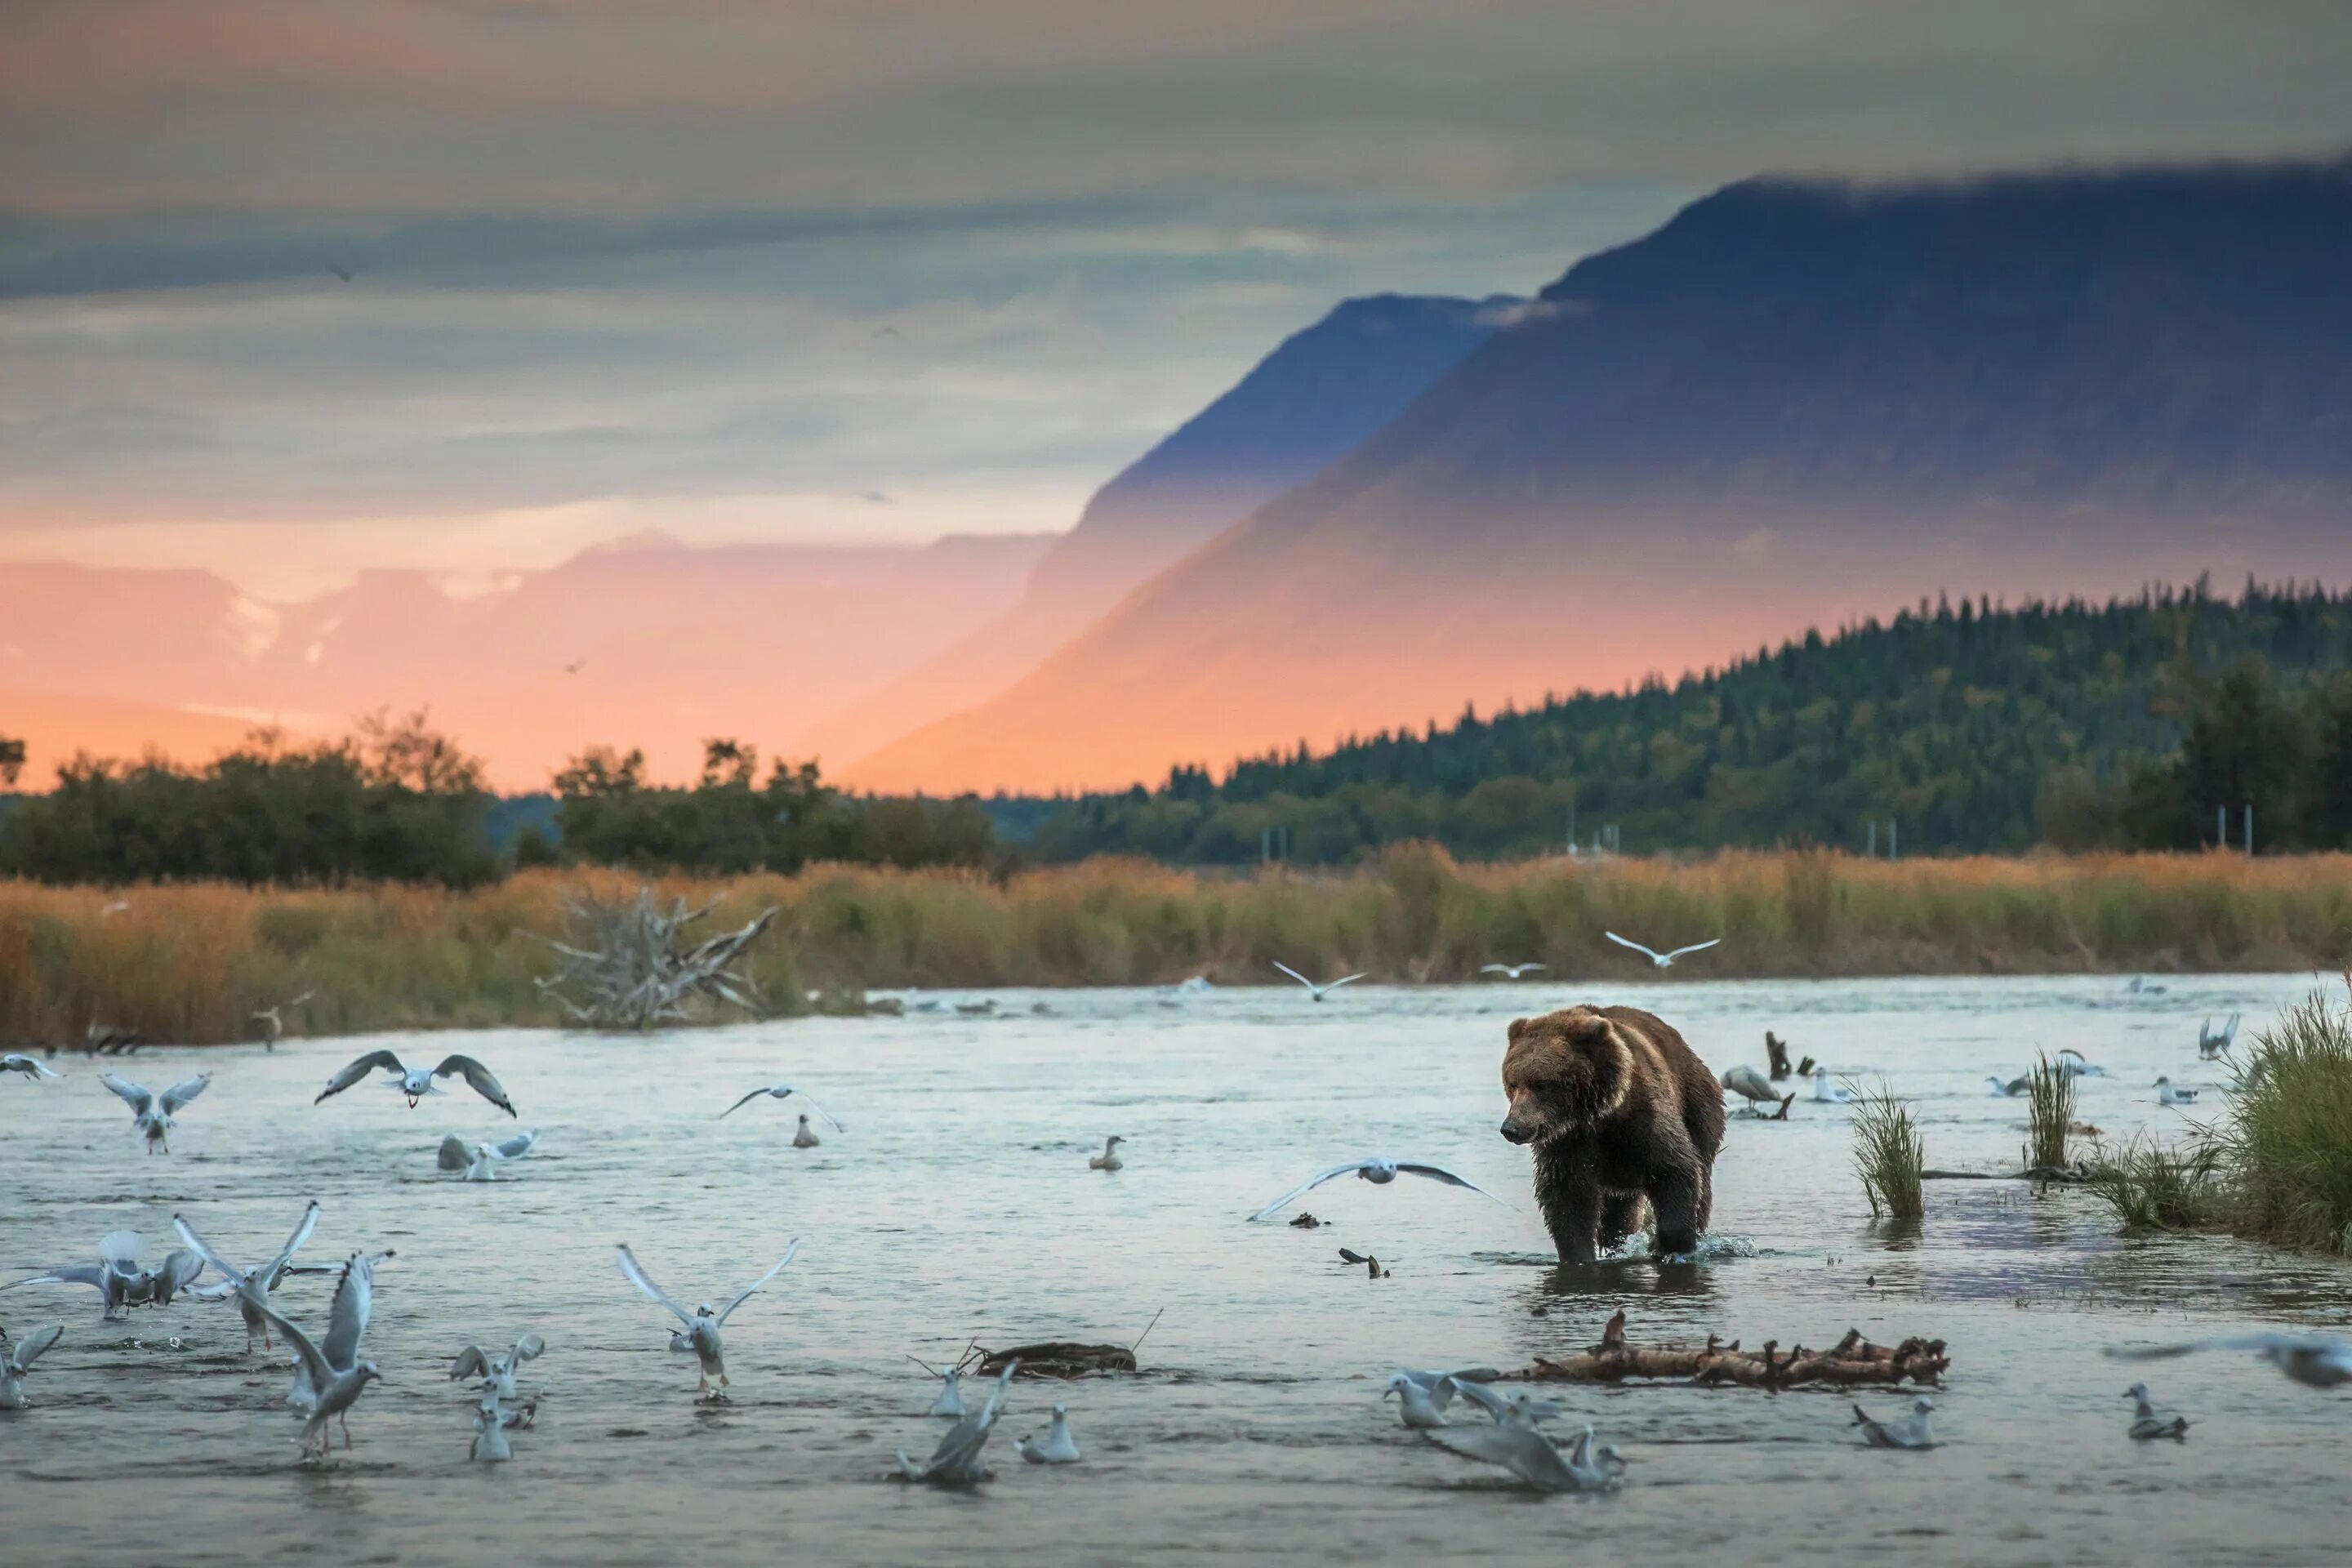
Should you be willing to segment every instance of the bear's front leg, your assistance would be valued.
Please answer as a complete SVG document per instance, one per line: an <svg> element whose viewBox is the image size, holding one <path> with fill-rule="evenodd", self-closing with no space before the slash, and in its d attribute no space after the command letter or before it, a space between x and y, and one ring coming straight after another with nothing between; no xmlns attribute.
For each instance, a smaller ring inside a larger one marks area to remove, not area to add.
<svg viewBox="0 0 2352 1568"><path fill-rule="evenodd" d="M1535 1173L1538 1203L1560 1261L1574 1265L1590 1265L1597 1259L1596 1242L1601 1222L1604 1193L1588 1160L1580 1158L1571 1151L1540 1150Z"/></svg>
<svg viewBox="0 0 2352 1568"><path fill-rule="evenodd" d="M1650 1190L1650 1198L1656 1223L1654 1251L1659 1256L1692 1254L1696 1248L1704 1218L1701 1211L1705 1184L1700 1173L1676 1167L1656 1177Z"/></svg>
<svg viewBox="0 0 2352 1568"><path fill-rule="evenodd" d="M1608 1193L1601 1207L1596 1243L1599 1250L1605 1251L1614 1249L1643 1226L1644 1198L1641 1193Z"/></svg>

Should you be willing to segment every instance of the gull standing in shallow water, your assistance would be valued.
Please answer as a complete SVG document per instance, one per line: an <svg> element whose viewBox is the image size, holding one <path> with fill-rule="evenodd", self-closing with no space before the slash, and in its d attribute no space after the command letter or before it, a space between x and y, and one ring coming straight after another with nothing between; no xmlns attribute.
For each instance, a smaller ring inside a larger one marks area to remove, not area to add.
<svg viewBox="0 0 2352 1568"><path fill-rule="evenodd" d="M259 1308L298 1355L297 1397L307 1395L308 1416L300 1441L307 1455L315 1441L321 1458L331 1449L331 1418L341 1427L347 1449L352 1444L346 1415L368 1383L383 1377L375 1364L359 1353L372 1310L372 1261L355 1253L345 1268L331 1305L329 1328L323 1342L315 1342L300 1329L267 1304Z"/></svg>
<svg viewBox="0 0 2352 1568"><path fill-rule="evenodd" d="M792 1141L792 1146L797 1149L807 1149L820 1146L821 1139L812 1127L809 1113L799 1113L796 1131Z"/></svg>
<svg viewBox="0 0 2352 1568"><path fill-rule="evenodd" d="M1418 1384L1402 1370L1393 1373L1387 1382L1381 1398L1396 1395L1400 1401L1400 1423L1407 1428L1424 1429L1442 1427L1447 1425L1446 1417L1433 1398L1430 1389Z"/></svg>
<svg viewBox="0 0 2352 1568"><path fill-rule="evenodd" d="M1273 961L1273 966L1298 983L1308 991L1313 1001L1319 1004L1331 993L1366 976L1363 973L1352 973L1327 983L1318 984L1310 980L1303 974L1278 961Z"/></svg>
<svg viewBox="0 0 2352 1568"><path fill-rule="evenodd" d="M1015 1450L1024 1461L1034 1464L1063 1464L1078 1462L1083 1457L1069 1429L1066 1405L1056 1404L1053 1407L1051 1423L1046 1432L1015 1439Z"/></svg>
<svg viewBox="0 0 2352 1568"><path fill-rule="evenodd" d="M472 1145L470 1160L464 1172L462 1179L469 1183L495 1181L497 1164L520 1157L531 1151L541 1137L537 1130L530 1130L497 1143L478 1143Z"/></svg>
<svg viewBox="0 0 2352 1568"><path fill-rule="evenodd" d="M674 1352L696 1354L700 1371L698 1394L710 1394L710 1379L715 1375L722 1387L730 1385L723 1361L722 1329L732 1313L785 1268L796 1255L799 1238L793 1237L779 1262L718 1310L706 1300L690 1315L646 1275L625 1243L616 1247L622 1271L643 1294L677 1317L683 1328L672 1335L670 1348Z"/></svg>
<svg viewBox="0 0 2352 1568"><path fill-rule="evenodd" d="M950 1367L941 1377L942 1387L927 1413L932 1417L961 1419L966 1413L961 1395L961 1369Z"/></svg>
<svg viewBox="0 0 2352 1568"><path fill-rule="evenodd" d="M1349 1173L1379 1186L1392 1184L1401 1173L1418 1175L1474 1191L1500 1204L1505 1202L1475 1184L1440 1166L1431 1163L1402 1161L1382 1157L1371 1157L1333 1166L1297 1186L1249 1217L1253 1222L1265 1219L1315 1187Z"/></svg>
<svg viewBox="0 0 2352 1568"><path fill-rule="evenodd" d="M2104 1352L2110 1358L2123 1360L2167 1359L2206 1350L2252 1350L2292 1380L2315 1388L2331 1388L2352 1380L2352 1344L2332 1336L2258 1333L2209 1339L2168 1346L2132 1349L2110 1347Z"/></svg>
<svg viewBox="0 0 2352 1568"><path fill-rule="evenodd" d="M833 1116L791 1083L780 1083L752 1090L720 1113L720 1120L762 1096L781 1100L788 1099L797 1093L811 1110L839 1132L845 1131Z"/></svg>
<svg viewBox="0 0 2352 1568"><path fill-rule="evenodd" d="M203 1300L215 1300L233 1297L237 1300L246 1332L246 1353L251 1353L253 1340L258 1335L265 1349L271 1348L269 1323L261 1310L268 1305L270 1295L293 1272L334 1273L332 1266L320 1266L299 1269L291 1263L294 1255L311 1235L320 1216L320 1205L312 1199L290 1237L274 1258L249 1269L240 1269L210 1247L182 1215L174 1214L173 1224L179 1237L225 1278L222 1283L192 1292Z"/></svg>
<svg viewBox="0 0 2352 1568"><path fill-rule="evenodd" d="M314 1100L314 1105L361 1082L372 1071L381 1068L389 1075L382 1083L403 1093L412 1110L426 1096L445 1093L434 1080L440 1077L461 1076L475 1091L513 1118L520 1115L494 1075L476 1058L459 1053L447 1056L435 1068L406 1068L390 1049L378 1049L355 1059L334 1075Z"/></svg>
<svg viewBox="0 0 2352 1568"><path fill-rule="evenodd" d="M1751 1066L1741 1064L1726 1070L1720 1080L1723 1088L1751 1101L1777 1103L1782 1098L1763 1075Z"/></svg>
<svg viewBox="0 0 2352 1568"><path fill-rule="evenodd" d="M144 1136L149 1154L160 1150L168 1155L168 1134L177 1112L200 1095L208 1085L213 1074L206 1072L174 1085L159 1095L111 1073L100 1074L101 1083L131 1107L135 1129Z"/></svg>
<svg viewBox="0 0 2352 1568"><path fill-rule="evenodd" d="M1650 958L1657 969L1664 970L1671 967L1676 960L1685 955L1708 949L1719 944L1721 938L1675 949L1662 954L1639 942L1629 940L1612 931L1604 931L1605 937L1617 944L1640 952Z"/></svg>
<svg viewBox="0 0 2352 1568"><path fill-rule="evenodd" d="M1004 1367L981 1411L963 1417L939 1443L929 1458L919 1467L909 1460L902 1449L897 1453L897 1475L904 1480L953 1487L971 1487L990 1479L992 1475L980 1456L1000 1415L1009 1384L1020 1365L1016 1360Z"/></svg>
<svg viewBox="0 0 2352 1568"><path fill-rule="evenodd" d="M1811 1098L1815 1102L1829 1103L1848 1103L1853 1099L1853 1091L1847 1088L1831 1085L1827 1068L1816 1068L1811 1076L1813 1089Z"/></svg>
<svg viewBox="0 0 2352 1568"><path fill-rule="evenodd" d="M0 1342L0 1409L21 1410L27 1408L30 1402L22 1386L23 1379L35 1360L54 1345L62 1334L62 1325L53 1324L35 1331L12 1345Z"/></svg>
<svg viewBox="0 0 2352 1568"><path fill-rule="evenodd" d="M2135 1440L2149 1440L2168 1437L2183 1441L2189 1424L2187 1419L2171 1412L2160 1410L2152 1404L2147 1387L2144 1383L2136 1383L2123 1396L2136 1401L2135 1415L2128 1429L2129 1436Z"/></svg>
<svg viewBox="0 0 2352 1568"><path fill-rule="evenodd" d="M37 1058L21 1053L0 1054L0 1075L13 1073L21 1075L29 1079L40 1079L54 1080L65 1076L50 1068Z"/></svg>
<svg viewBox="0 0 2352 1568"><path fill-rule="evenodd" d="M1855 1420L1850 1425L1862 1430L1867 1446L1907 1449L1926 1449L1937 1446L1930 1425L1935 1405L1925 1395L1915 1400L1910 1415L1885 1422L1871 1416L1857 1405L1853 1405Z"/></svg>

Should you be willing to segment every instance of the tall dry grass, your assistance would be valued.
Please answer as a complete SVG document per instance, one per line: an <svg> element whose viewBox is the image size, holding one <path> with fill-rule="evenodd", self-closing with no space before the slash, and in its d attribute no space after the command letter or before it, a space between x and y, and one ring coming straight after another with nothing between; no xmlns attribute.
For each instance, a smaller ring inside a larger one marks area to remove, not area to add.
<svg viewBox="0 0 2352 1568"><path fill-rule="evenodd" d="M1270 981L1275 958L1308 972L1363 970L1393 982L1469 980L1489 961L1541 961L1549 981L1655 977L1646 962L1605 942L1609 928L1660 947L1722 936L1723 945L1676 968L1674 977L2294 968L2336 963L2352 939L2352 856L2257 859L2221 855L1876 861L1828 853L1725 855L1691 863L1641 859L1464 867L1430 847L1404 847L1352 873L1225 876L1118 860L1024 873L1001 884L974 874L816 867L796 876L659 879L663 890L722 900L715 921L740 921L772 901L785 911L751 955L770 995L792 1005L809 988L1150 984L1202 973L1223 984ZM184 886L99 890L0 883L0 1038L63 1041L98 1020L184 1042L239 1038L254 1009L314 989L299 1024L308 1033L554 1022L534 985L547 954L527 933L561 931L560 890L568 880L625 888L620 874L534 870L472 893L393 887L313 890Z"/></svg>

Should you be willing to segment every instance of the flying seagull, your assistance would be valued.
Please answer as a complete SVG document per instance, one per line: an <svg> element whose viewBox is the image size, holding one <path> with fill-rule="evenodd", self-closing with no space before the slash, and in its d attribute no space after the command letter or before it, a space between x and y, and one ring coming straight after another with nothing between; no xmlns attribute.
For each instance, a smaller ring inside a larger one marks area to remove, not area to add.
<svg viewBox="0 0 2352 1568"><path fill-rule="evenodd" d="M130 1305L167 1305L200 1276L206 1263L200 1253L184 1248L171 1251L158 1267L148 1269L138 1261L142 1241L133 1231L122 1230L110 1233L99 1243L99 1264L65 1266L2 1285L0 1289L39 1284L77 1284L93 1287L101 1292L103 1321L114 1321L127 1316Z"/></svg>
<svg viewBox="0 0 2352 1568"><path fill-rule="evenodd" d="M332 1269L341 1276L334 1302L341 1303L346 1287L363 1293L372 1306L373 1268L397 1256L393 1248L372 1254L353 1253L345 1262ZM285 1402L306 1419L315 1413L319 1403L319 1389L307 1364L298 1354L292 1364L293 1379ZM273 1316L270 1321L283 1332L282 1320ZM358 1286L349 1285L354 1276L360 1277Z"/></svg>
<svg viewBox="0 0 2352 1568"><path fill-rule="evenodd" d="M1557 1400L1540 1399L1522 1389L1506 1395L1482 1381L1454 1373L1446 1379L1444 1386L1466 1398L1485 1410L1498 1425L1535 1427L1563 1414L1565 1405Z"/></svg>
<svg viewBox="0 0 2352 1568"><path fill-rule="evenodd" d="M1337 1177L1351 1173L1380 1186L1392 1183L1401 1173L1426 1177L1452 1185L1464 1187L1503 1203L1500 1198L1450 1171L1433 1163L1404 1162L1384 1157L1374 1157L1347 1163L1328 1168L1250 1216L1253 1221L1266 1218L1311 1189Z"/></svg>
<svg viewBox="0 0 2352 1568"><path fill-rule="evenodd" d="M1866 1444L1873 1447L1914 1449L1932 1448L1937 1445L1930 1425L1935 1406L1930 1399L1924 1396L1915 1399L1911 1415L1885 1421L1872 1417L1857 1405L1853 1405L1855 1420L1850 1425L1862 1430Z"/></svg>
<svg viewBox="0 0 2352 1568"><path fill-rule="evenodd" d="M2134 1440L2148 1440L2168 1437L2183 1441L2189 1424L2187 1419L2171 1412L2160 1410L2153 1405L2146 1383L2136 1383L2123 1396L2136 1401L2136 1411L2127 1433Z"/></svg>
<svg viewBox="0 0 2352 1568"><path fill-rule="evenodd" d="M1327 983L1319 984L1308 979L1303 974L1278 961L1274 961L1273 966L1306 987L1314 1002L1320 1003L1331 993L1347 984L1365 977L1363 973L1352 973Z"/></svg>
<svg viewBox="0 0 2352 1568"><path fill-rule="evenodd" d="M100 1074L101 1082L131 1107L135 1128L145 1138L148 1152L153 1153L159 1148L168 1155L168 1134L177 1112L200 1095L208 1085L212 1076L208 1071L172 1086L159 1096L141 1086L110 1073Z"/></svg>
<svg viewBox="0 0 2352 1568"><path fill-rule="evenodd" d="M898 1475L902 1479L951 1487L972 1487L992 1478L980 1456L1000 1415L1009 1384L1020 1365L1017 1360L1006 1364L981 1410L961 1418L940 1440L929 1459L919 1467L909 1460L902 1449L897 1454Z"/></svg>
<svg viewBox="0 0 2352 1568"><path fill-rule="evenodd" d="M1490 963L1481 967L1480 973L1499 973L1513 981L1520 980L1527 973L1545 969L1545 964L1538 963L1530 962L1517 963Z"/></svg>
<svg viewBox="0 0 2352 1568"><path fill-rule="evenodd" d="M1528 1426L1472 1424L1423 1431L1425 1439L1459 1456L1504 1468L1537 1491L1561 1493L1610 1489L1618 1482L1606 1459L1614 1454L1602 1444L1596 1448L1580 1440L1578 1452L1587 1457L1584 1468L1574 1468L1541 1433Z"/></svg>
<svg viewBox="0 0 2352 1568"><path fill-rule="evenodd" d="M540 1138L539 1132L531 1129L498 1143L480 1142L471 1145L471 1156L461 1179L469 1183L495 1181L497 1164L519 1158L531 1151Z"/></svg>
<svg viewBox="0 0 2352 1568"><path fill-rule="evenodd" d="M2104 1068L2089 1063L2080 1051L2067 1047L2058 1052L2060 1070L2067 1078L2106 1076Z"/></svg>
<svg viewBox="0 0 2352 1568"><path fill-rule="evenodd" d="M2252 1350L2281 1370L2290 1379L2315 1388L2330 1388L2352 1380L2352 1344L2332 1336L2260 1333L2216 1338L2173 1345L2137 1349L2108 1348L2105 1353L2114 1359L2140 1360L2172 1358L2205 1350Z"/></svg>
<svg viewBox="0 0 2352 1568"><path fill-rule="evenodd" d="M721 1331L730 1315L794 1258L800 1238L793 1237L778 1263L718 1310L705 1300L690 1315L648 1278L637 1263L626 1243L616 1248L622 1271L641 1292L677 1318L683 1328L671 1337L670 1349L677 1352L691 1352L697 1356L701 1373L697 1393L709 1394L714 1374L723 1387L730 1385L723 1362Z"/></svg>
<svg viewBox="0 0 2352 1568"><path fill-rule="evenodd" d="M467 1084L497 1107L519 1120L519 1115L496 1078L477 1059L458 1053L446 1056L435 1068L405 1068L394 1051L380 1048L356 1059L336 1073L314 1100L314 1105L361 1082L372 1071L381 1068L390 1075L382 1082L404 1094L411 1110L425 1096L444 1093L435 1081L436 1078L462 1075Z"/></svg>
<svg viewBox="0 0 2352 1568"><path fill-rule="evenodd" d="M275 1045L283 1038L284 1029L282 1012L303 1005L315 995L315 991L306 991L301 994L284 1003L257 1010L250 1015L248 1022L261 1026L261 1038L267 1049L274 1050Z"/></svg>
<svg viewBox="0 0 2352 1568"><path fill-rule="evenodd" d="M1640 943L1625 938L1612 931L1603 931L1608 939L1620 945L1643 953L1652 960L1655 967L1662 970L1670 968L1678 958L1716 946L1723 940L1718 938L1676 949L1663 954Z"/></svg>
<svg viewBox="0 0 2352 1568"><path fill-rule="evenodd" d="M261 1310L287 1277L293 1272L335 1272L333 1267L320 1266L298 1270L291 1262L296 1252L310 1238L320 1216L320 1205L313 1199L278 1255L249 1269L240 1269L214 1249L182 1215L173 1215L173 1226L183 1240L225 1278L222 1283L193 1292L205 1300L236 1299L247 1335L246 1352L250 1354L254 1337L260 1336L265 1349L271 1348L269 1325Z"/></svg>
<svg viewBox="0 0 2352 1568"><path fill-rule="evenodd" d="M62 1333L62 1325L53 1324L35 1331L0 1352L0 1409L21 1410L28 1407L29 1400L23 1389L22 1383L33 1362L55 1344Z"/></svg>
<svg viewBox="0 0 2352 1568"><path fill-rule="evenodd" d="M306 1454L315 1441L322 1456L331 1448L331 1418L341 1426L347 1449L351 1443L346 1415L368 1383L383 1377L375 1363L359 1353L372 1310L373 1264L357 1253L346 1266L331 1307L329 1327L323 1343L314 1342L302 1330L266 1303L258 1309L267 1321L274 1325L298 1355L298 1395L307 1384L308 1415L301 1440Z"/></svg>
<svg viewBox="0 0 2352 1568"><path fill-rule="evenodd" d="M20 1074L29 1079L56 1079L64 1076L33 1057L18 1053L10 1053L0 1057L0 1074Z"/></svg>
<svg viewBox="0 0 2352 1568"><path fill-rule="evenodd" d="M2216 1060L2231 1049L2238 1028L2240 1015L2232 1013L2220 1030L2214 1030L2210 1016L2200 1023L2199 1050L2200 1059Z"/></svg>
<svg viewBox="0 0 2352 1568"><path fill-rule="evenodd" d="M1051 1424L1045 1432L1015 1440L1015 1450L1024 1461L1034 1464L1063 1464L1078 1462L1082 1456L1069 1429L1066 1405L1057 1404L1053 1406Z"/></svg>
<svg viewBox="0 0 2352 1568"><path fill-rule="evenodd" d="M779 1083L772 1086L752 1090L720 1113L722 1119L762 1096L782 1101L799 1092L803 1100L814 1113L821 1117L838 1132L845 1131L841 1124L829 1113L791 1083Z"/></svg>
<svg viewBox="0 0 2352 1568"><path fill-rule="evenodd" d="M537 1333L523 1333L505 1354L493 1354L474 1344L466 1345L455 1358L449 1376L454 1381L475 1378L484 1390L486 1406L498 1401L511 1402L516 1399L516 1375L521 1363L538 1358L544 1352L544 1341Z"/></svg>

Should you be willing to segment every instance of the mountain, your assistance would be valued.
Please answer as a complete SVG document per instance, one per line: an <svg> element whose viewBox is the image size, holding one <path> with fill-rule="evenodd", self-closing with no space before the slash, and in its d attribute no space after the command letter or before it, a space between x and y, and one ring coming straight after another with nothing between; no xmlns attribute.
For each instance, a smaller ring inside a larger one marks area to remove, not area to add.
<svg viewBox="0 0 2352 1568"><path fill-rule="evenodd" d="M1887 614L1927 592L2103 595L2199 575L2343 576L2352 486L2352 162L2022 174L1906 187L1759 179L1696 202L1651 236L1582 261L1374 435L1153 581L1002 695L889 745L858 770L874 787L1115 788L1163 776L1171 763L1209 763L1495 706L1718 663L1797 627Z"/></svg>
<svg viewBox="0 0 2352 1568"><path fill-rule="evenodd" d="M488 761L502 788L541 788L563 760L592 742L644 747L656 777L688 776L698 765L705 738L730 735L774 754L804 755L806 728L839 704L854 701L1014 604L1048 541L1045 536L951 537L921 546L683 545L656 534L591 550L546 571L510 574L486 592L452 593L428 574L369 571L345 588L299 604L258 605L211 574L35 565L0 565L0 683L17 691L146 704L133 712L93 705L84 724L70 703L46 702L35 720L0 710L0 733L26 737L44 757L82 749L134 756L150 739L183 760L208 758L220 731L269 720L310 736L342 733L361 712L429 707L436 723ZM188 717L236 714L192 727ZM143 737L135 713L155 718Z"/></svg>
<svg viewBox="0 0 2352 1568"><path fill-rule="evenodd" d="M1255 862L1266 827L1279 826L1292 860L1343 864L1404 840L1434 840L1465 858L1558 854L1571 829L1588 849L1607 832L1633 853L1817 842L1857 852L2020 852L2032 847L2186 848L2213 840L2216 804L2227 804L2233 840L2252 801L2263 847L2346 848L2352 832L2352 594L2252 588L2233 603L2198 587L2100 604L1918 603L1892 618L1759 649L1727 668L1620 694L1591 695L1307 754L1271 755L1244 762L1222 784L1184 773L1150 795L1118 794L1064 804L1033 827L1030 851L1049 861L1120 853L1185 864Z"/></svg>
<svg viewBox="0 0 2352 1568"><path fill-rule="evenodd" d="M1003 689L1142 583L1361 442L1488 337L1524 301L1384 295L1344 301L1317 322L1286 339L1234 386L1109 481L1089 500L1076 526L1047 551L1013 608L816 730L815 746L829 762L848 763L844 777L857 778L856 760L876 747Z"/></svg>

